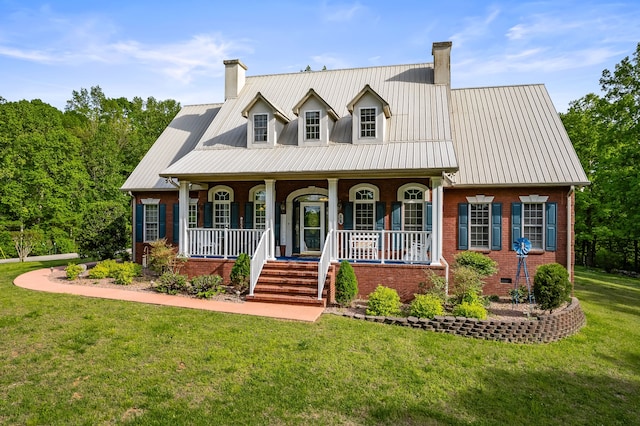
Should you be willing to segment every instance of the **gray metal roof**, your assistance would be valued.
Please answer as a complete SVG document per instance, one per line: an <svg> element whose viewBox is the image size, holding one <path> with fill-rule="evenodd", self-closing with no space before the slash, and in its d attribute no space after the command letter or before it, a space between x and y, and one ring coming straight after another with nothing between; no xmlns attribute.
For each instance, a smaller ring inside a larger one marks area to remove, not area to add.
<svg viewBox="0 0 640 426"><path fill-rule="evenodd" d="M244 179L289 176L307 176L318 177L317 173L322 170L323 176L372 175L379 176L405 174L413 175L440 174L442 170L455 171L457 166L453 143L449 141L442 142L401 142L363 145L341 144L326 146L304 147L291 146L268 149L241 149L237 148L198 150L194 150L182 159L162 172L163 176L181 176L191 180L214 175Z"/></svg>
<svg viewBox="0 0 640 426"><path fill-rule="evenodd" d="M522 185L553 185L566 184L583 185L588 184L588 180L567 134L544 85L532 85L491 87L452 90L452 130L459 168L454 178L456 186L495 185L505 186Z"/></svg>
<svg viewBox="0 0 640 426"><path fill-rule="evenodd" d="M164 190L168 189L175 190L175 187L159 176L160 172L193 150L204 132L220 110L221 104L209 104L205 105L196 105L183 107L149 150L120 189L124 191L148 190L153 189Z"/></svg>

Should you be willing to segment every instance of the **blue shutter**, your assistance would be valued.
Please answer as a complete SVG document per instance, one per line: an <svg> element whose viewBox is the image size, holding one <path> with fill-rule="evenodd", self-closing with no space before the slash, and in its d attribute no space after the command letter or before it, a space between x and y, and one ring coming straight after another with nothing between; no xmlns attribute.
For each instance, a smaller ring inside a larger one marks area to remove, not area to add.
<svg viewBox="0 0 640 426"><path fill-rule="evenodd" d="M244 228L247 229L253 229L253 223L254 203L252 202L247 202L246 204L245 202L244 215Z"/></svg>
<svg viewBox="0 0 640 426"><path fill-rule="evenodd" d="M550 203L546 203L546 240L545 249L548 251L556 251L557 247L557 203L553 202L548 202Z"/></svg>
<svg viewBox="0 0 640 426"><path fill-rule="evenodd" d="M468 203L458 203L458 250L467 250L469 246L468 237L468 220L469 222L468 213Z"/></svg>
<svg viewBox="0 0 640 426"><path fill-rule="evenodd" d="M136 204L135 207L136 220L135 223L135 238L136 242L144 242L144 204Z"/></svg>
<svg viewBox="0 0 640 426"><path fill-rule="evenodd" d="M166 204L160 204L159 207L159 238L162 238L161 239L166 237Z"/></svg>
<svg viewBox="0 0 640 426"><path fill-rule="evenodd" d="M281 213L280 204L281 203L277 202L275 203L274 216L275 214L274 222L274 226L275 230L274 233L275 241L275 245L282 245L280 241L281 218Z"/></svg>
<svg viewBox="0 0 640 426"><path fill-rule="evenodd" d="M522 237L522 203L512 203L511 210L511 239L510 250L513 250L513 244L517 239Z"/></svg>
<svg viewBox="0 0 640 426"><path fill-rule="evenodd" d="M212 228L213 226L213 203L211 202L207 202L204 206L204 215L203 222L204 228Z"/></svg>
<svg viewBox="0 0 640 426"><path fill-rule="evenodd" d="M491 250L502 250L502 238L501 240L502 232L502 203L493 203L491 206Z"/></svg>
<svg viewBox="0 0 640 426"><path fill-rule="evenodd" d="M402 230L402 202L394 202L391 206L391 230Z"/></svg>
<svg viewBox="0 0 640 426"><path fill-rule="evenodd" d="M230 205L230 215L231 213L230 222L230 228L233 229L239 229L239 203L233 201Z"/></svg>
<svg viewBox="0 0 640 426"><path fill-rule="evenodd" d="M384 226L386 214L386 206L385 202L376 202L375 209L376 207L376 230L384 230L386 226ZM378 249L382 249L383 237L378 239Z"/></svg>
<svg viewBox="0 0 640 426"><path fill-rule="evenodd" d="M174 203L172 209L173 213L172 226L172 239L175 245L179 243L179 203Z"/></svg>
<svg viewBox="0 0 640 426"><path fill-rule="evenodd" d="M353 230L353 203L351 202L343 202L343 213L344 219L343 228L346 230Z"/></svg>
<svg viewBox="0 0 640 426"><path fill-rule="evenodd" d="M425 231L432 232L433 230L433 207L431 202L426 202L424 206L425 211L424 212L425 217L424 222L425 223L424 228Z"/></svg>

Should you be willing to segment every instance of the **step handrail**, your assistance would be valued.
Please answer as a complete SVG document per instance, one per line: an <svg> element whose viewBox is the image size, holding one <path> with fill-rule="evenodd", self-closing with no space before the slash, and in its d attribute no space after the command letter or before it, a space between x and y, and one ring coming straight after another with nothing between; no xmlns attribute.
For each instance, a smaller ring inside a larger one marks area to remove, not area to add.
<svg viewBox="0 0 640 426"><path fill-rule="evenodd" d="M250 282L249 295L253 297L255 287L264 265L268 259L269 251L269 243L270 229L268 229L263 232L250 263Z"/></svg>
<svg viewBox="0 0 640 426"><path fill-rule="evenodd" d="M333 243L334 234L334 230L330 230L328 233L324 243L324 247L318 264L318 300L322 300L322 295L327 275L331 261L331 255Z"/></svg>

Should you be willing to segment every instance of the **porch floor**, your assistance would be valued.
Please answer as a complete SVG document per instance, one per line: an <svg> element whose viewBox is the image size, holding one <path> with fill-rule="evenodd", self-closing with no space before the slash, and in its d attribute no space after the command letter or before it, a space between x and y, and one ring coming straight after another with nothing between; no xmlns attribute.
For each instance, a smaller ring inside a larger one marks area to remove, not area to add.
<svg viewBox="0 0 640 426"><path fill-rule="evenodd" d="M27 289L55 293L63 293L98 298L128 301L151 304L213 311L275 318L282 319L315 322L323 312L325 308L313 306L286 305L280 304L255 302L247 303L234 303L197 299L150 292L141 292L107 288L84 286L77 286L60 283L50 280L51 270L47 268L29 272L19 276L14 281L14 285ZM64 270L64 267L58 267L57 270Z"/></svg>

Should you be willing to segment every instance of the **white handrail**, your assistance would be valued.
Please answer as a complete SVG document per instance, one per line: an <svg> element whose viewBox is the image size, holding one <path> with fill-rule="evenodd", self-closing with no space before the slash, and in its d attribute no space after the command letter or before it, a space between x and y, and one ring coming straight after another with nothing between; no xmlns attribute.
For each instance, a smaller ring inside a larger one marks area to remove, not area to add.
<svg viewBox="0 0 640 426"><path fill-rule="evenodd" d="M235 257L242 253L252 256L261 237L265 230L253 229L227 229L205 228L188 228L188 250L189 256L218 257L228 258L229 257Z"/></svg>
<svg viewBox="0 0 640 426"><path fill-rule="evenodd" d="M253 256L251 257L250 268L250 284L249 295L254 296L254 290L263 267L268 258L269 252L269 241L271 233L269 228L262 234Z"/></svg>
<svg viewBox="0 0 640 426"><path fill-rule="evenodd" d="M322 295L327 275L331 261L332 245L333 247L334 230L330 230L328 233L324 243L324 247L318 264L318 300L322 300Z"/></svg>

